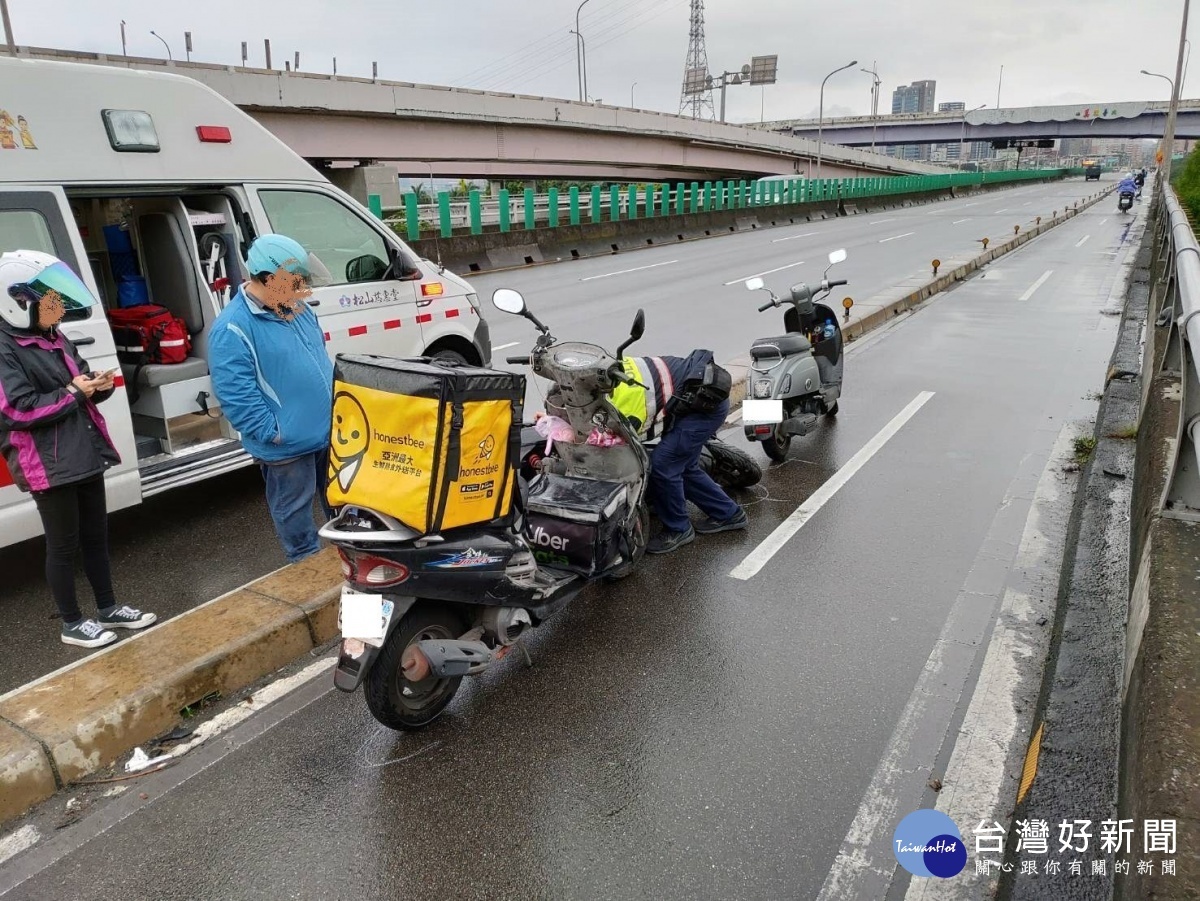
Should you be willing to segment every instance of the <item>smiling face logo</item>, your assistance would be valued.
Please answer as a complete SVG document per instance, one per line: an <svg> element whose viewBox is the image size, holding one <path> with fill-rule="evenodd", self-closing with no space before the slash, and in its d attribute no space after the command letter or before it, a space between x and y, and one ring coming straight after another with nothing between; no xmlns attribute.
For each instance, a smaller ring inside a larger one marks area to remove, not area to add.
<svg viewBox="0 0 1200 901"><path fill-rule="evenodd" d="M495 446L495 438L490 435L478 443L479 454L476 460L477 464L491 459Z"/></svg>
<svg viewBox="0 0 1200 901"><path fill-rule="evenodd" d="M348 393L340 392L334 397L333 412L333 426L331 440L329 482L337 481L343 492L347 491L361 467L362 461L370 442L370 429L366 414L358 400Z"/></svg>

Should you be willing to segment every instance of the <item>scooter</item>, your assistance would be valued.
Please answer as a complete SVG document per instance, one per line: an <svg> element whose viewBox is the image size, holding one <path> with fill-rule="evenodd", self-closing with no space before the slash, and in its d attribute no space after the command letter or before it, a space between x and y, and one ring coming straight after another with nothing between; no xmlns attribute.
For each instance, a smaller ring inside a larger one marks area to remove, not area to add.
<svg viewBox="0 0 1200 901"><path fill-rule="evenodd" d="M803 283L792 286L787 300L782 300L767 288L759 277L747 280L744 285L751 291L766 290L771 299L757 309L762 312L788 304L784 319L786 335L757 339L750 348L751 363L747 398L743 404L744 433L749 441L762 443L765 452L776 463L786 459L792 439L807 434L821 416L836 417L843 382L844 340L835 312L829 307L815 301L826 296L833 288L848 284L846 280L828 280L829 269L847 258L846 250L841 249L828 254L829 265L816 292Z"/></svg>
<svg viewBox="0 0 1200 901"><path fill-rule="evenodd" d="M464 676L479 674L509 653L527 629L538 626L596 580L628 576L644 554L650 525L646 497L649 460L645 449L609 399L618 382L635 383L621 368L622 352L644 333L645 314L638 311L628 340L612 355L595 344L557 341L514 290L499 289L492 298L497 309L529 319L541 331L531 355L508 358L508 362L529 365L535 374L549 379L561 406L547 404L547 413L569 423L575 435L556 443L556 453L541 459L533 481L519 489L511 519L432 534L420 534L388 515L363 507L344 507L319 533L338 549L345 577L340 612L342 640L333 682L338 689L352 693L362 684L368 709L381 724L396 730L417 730L435 720L452 700ZM606 437L604 446L586 443L598 429Z"/></svg>
<svg viewBox="0 0 1200 901"><path fill-rule="evenodd" d="M1133 192L1123 191L1119 194L1118 207L1119 212L1126 213L1132 208L1135 196Z"/></svg>
<svg viewBox="0 0 1200 901"><path fill-rule="evenodd" d="M701 469L725 490L743 490L759 483L762 476L762 469L752 455L713 436L702 448L699 464ZM522 431L520 476L526 485L532 481L539 471L540 463L545 454L545 441L531 424L526 423ZM641 441L644 448L651 456L661 437ZM551 453L557 452L552 446Z"/></svg>

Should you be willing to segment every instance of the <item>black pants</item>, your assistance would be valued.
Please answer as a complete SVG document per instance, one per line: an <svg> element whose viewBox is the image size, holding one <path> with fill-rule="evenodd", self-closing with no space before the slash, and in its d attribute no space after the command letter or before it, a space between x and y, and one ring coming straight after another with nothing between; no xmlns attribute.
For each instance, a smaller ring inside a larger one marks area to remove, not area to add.
<svg viewBox="0 0 1200 901"><path fill-rule="evenodd" d="M85 573L94 592L97 608L104 609L115 605L108 551L106 496L103 476L98 476L88 480L35 493L34 499L44 527L46 546L46 577L63 622L70 624L82 619L76 594L74 562L77 551L82 550Z"/></svg>

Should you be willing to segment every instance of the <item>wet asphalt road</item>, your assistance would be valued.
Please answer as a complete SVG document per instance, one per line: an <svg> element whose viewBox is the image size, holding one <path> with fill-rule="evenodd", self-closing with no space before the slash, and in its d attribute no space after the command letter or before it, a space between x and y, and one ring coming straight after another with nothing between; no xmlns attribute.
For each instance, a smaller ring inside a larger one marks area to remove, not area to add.
<svg viewBox="0 0 1200 901"><path fill-rule="evenodd" d="M1031 456L1044 455L1061 425L1088 412L1087 394L1101 387L1114 336L1105 309L1126 223L1104 202L851 351L841 415L795 445L789 463L772 469L752 502L749 532L705 538L669 557L650 560L626 582L591 591L528 640L532 669L516 654L459 693L447 716L419 735L395 735L375 725L361 700L312 685L307 706L232 752L215 746L203 771L27 881L10 895L16 898L723 898L816 898L904 706L1014 477ZM755 577L743 583L727 575L775 527L923 390L935 395ZM852 257L840 269L853 283L872 280L880 264L846 238ZM615 307L592 327L619 332ZM1003 537L1016 552L1022 522ZM548 280L556 267L515 275ZM726 303L715 289L695 302ZM700 315L683 327L703 329ZM736 327L718 319L722 336Z"/></svg>

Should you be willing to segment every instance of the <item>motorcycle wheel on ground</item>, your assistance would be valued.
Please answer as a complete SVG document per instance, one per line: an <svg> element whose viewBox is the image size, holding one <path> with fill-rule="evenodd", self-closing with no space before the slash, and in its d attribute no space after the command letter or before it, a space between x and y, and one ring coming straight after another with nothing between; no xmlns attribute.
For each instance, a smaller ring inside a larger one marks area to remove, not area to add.
<svg viewBox="0 0 1200 901"><path fill-rule="evenodd" d="M439 716L455 695L461 682L461 677L441 679L433 676L411 681L405 676L403 666L405 650L421 640L457 639L466 629L457 613L444 605L418 602L403 617L383 647L380 657L367 675L364 686L365 699L372 715L383 725L396 730L413 730L423 727Z"/></svg>

